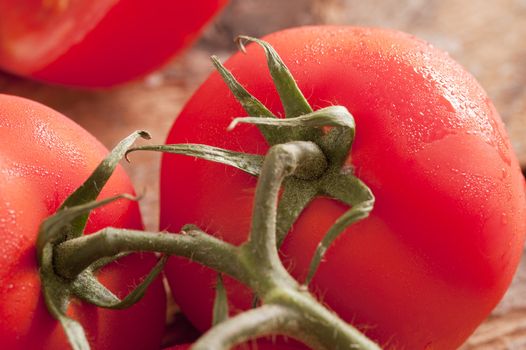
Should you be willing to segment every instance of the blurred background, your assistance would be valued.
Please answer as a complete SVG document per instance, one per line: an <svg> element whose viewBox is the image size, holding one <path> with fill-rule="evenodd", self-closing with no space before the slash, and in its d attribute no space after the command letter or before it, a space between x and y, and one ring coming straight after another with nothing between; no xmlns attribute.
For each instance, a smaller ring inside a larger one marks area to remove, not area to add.
<svg viewBox="0 0 526 350"><path fill-rule="evenodd" d="M313 24L338 24L387 27L405 31L420 37L446 51L476 77L494 102L504 121L523 169L526 165L526 51L526 0L367 0L231 0L229 4L206 28L202 37L182 54L172 60L162 69L136 81L110 89L89 91L47 85L0 73L0 92L24 96L41 102L63 113L77 122L110 147L136 128L151 131L154 143L163 143L171 125L179 112L192 93L213 69L208 58L212 53L225 60L236 48L232 41L236 35L243 34L259 37L271 32L288 27ZM467 342L463 349L526 349L526 264L524 261L511 289L494 313ZM128 170L138 191L145 194L141 204L147 227L154 230L157 224L158 209L157 204L159 156L154 154L134 154Z"/></svg>

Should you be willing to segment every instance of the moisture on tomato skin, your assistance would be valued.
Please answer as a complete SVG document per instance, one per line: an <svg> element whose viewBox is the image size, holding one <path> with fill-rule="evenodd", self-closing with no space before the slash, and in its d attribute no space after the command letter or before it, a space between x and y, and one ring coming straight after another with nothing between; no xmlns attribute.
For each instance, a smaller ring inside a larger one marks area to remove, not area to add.
<svg viewBox="0 0 526 350"><path fill-rule="evenodd" d="M426 349L456 349L488 315L506 290L519 261L526 230L526 204L523 178L499 116L486 94L472 76L443 52L409 35L389 30L345 27L303 27L273 34L263 39L271 43L287 65L314 109L338 104L347 107L356 119L357 135L349 160L357 176L371 188L376 198L375 208L369 218L349 228L329 250L310 287L333 310L387 348ZM161 228L176 232L185 224L192 223L232 243L241 244L249 230L256 178L226 166L176 155L163 155L161 190ZM178 117L166 143L204 143L237 151L264 154L268 146L255 126L241 125L230 133L225 130L233 118L247 115L215 72L199 89ZM290 232L281 250L293 276L303 279L315 247L337 217L345 211L345 205L320 197L308 206ZM166 272L176 300L193 324L204 331L210 325L215 273L181 258L170 258ZM268 72L264 55L259 47L250 44L246 54L235 54L226 64L240 82L276 114L283 112ZM234 313L250 306L251 293L232 280L225 280Z"/></svg>
<svg viewBox="0 0 526 350"><path fill-rule="evenodd" d="M108 152L94 137L66 117L38 103L14 96L0 95L0 325L0 349L68 349L69 345L60 324L49 315L41 291L37 267L35 243L39 226L43 219L55 212L65 198L81 185ZM93 349L151 349L160 347L165 318L165 295L161 280L153 283L143 300L130 309L113 311L97 308L74 300L69 311L85 328L88 340ZM155 262L155 257L133 255L103 269L99 275L103 284L122 297L147 274ZM142 223L137 202L121 200L94 211L88 221L87 232L93 232L108 226L142 229ZM101 193L101 198L123 193L134 193L128 178L121 167L117 169Z"/></svg>
<svg viewBox="0 0 526 350"><path fill-rule="evenodd" d="M195 40L202 29L226 4L228 0L209 0L187 1L158 0L152 1L138 0L60 1L24 1L0 0L0 13L9 15L7 19L1 18L5 23L0 23L0 67L12 73L30 77L46 82L83 87L106 87L125 82L143 75L159 67Z"/></svg>

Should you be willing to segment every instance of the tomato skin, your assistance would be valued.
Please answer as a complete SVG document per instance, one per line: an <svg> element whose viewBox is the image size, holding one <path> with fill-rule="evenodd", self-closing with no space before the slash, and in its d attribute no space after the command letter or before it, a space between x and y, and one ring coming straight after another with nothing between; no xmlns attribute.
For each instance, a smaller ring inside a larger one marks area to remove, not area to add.
<svg viewBox="0 0 526 350"><path fill-rule="evenodd" d="M26 66L22 72L14 63L7 67L11 72L29 76L38 80L59 84L83 87L107 87L122 83L144 75L159 67L194 41L202 29L226 4L227 0L176 1L168 0L157 0L153 2L142 0L117 0L115 5L110 6L106 14L79 39L68 47L62 47L58 44L54 51L61 53L43 66L38 62L34 63L35 70L30 70Z"/></svg>
<svg viewBox="0 0 526 350"><path fill-rule="evenodd" d="M357 135L349 160L355 172L372 190L376 198L375 208L369 218L348 228L329 250L311 285L311 289L333 310L385 347L395 349L456 349L487 316L505 292L517 267L526 231L524 181L499 116L486 94L472 76L443 52L409 35L390 30L346 27L304 27L279 32L266 37L286 63L312 106L316 109L330 105L345 105L356 119ZM176 232L186 223L197 224L210 233L236 244L243 242L249 229L256 179L230 167L174 155L163 155L161 193L161 228ZM246 115L215 72L197 91L178 117L167 139L167 143L191 142L208 144L238 151L262 154L269 148L256 127L244 125L227 134L226 127L233 118ZM296 278L303 279L317 243L332 224L345 210L345 206L330 199L318 198L311 203L296 222L281 249L285 263ZM202 285L214 286L214 272L179 258L171 258L166 271L176 301L194 325L204 331L210 324L214 288L203 290ZM246 54L236 54L225 63L240 82L272 111L281 115L282 108L269 76L262 50L251 44ZM250 293L235 281L225 280L234 313L250 306Z"/></svg>
<svg viewBox="0 0 526 350"><path fill-rule="evenodd" d="M0 335L0 349L70 349L60 324L48 312L41 294L36 258L35 242L39 226L43 219L56 211L64 199L83 182L107 153L106 149L91 135L66 117L38 103L14 96L0 95ZM139 303L127 310L113 311L97 308L74 300L69 311L85 328L92 349L142 349L160 347L165 318L165 295L161 281L157 280ZM99 275L103 284L122 297L148 272L156 260L151 256L133 255L103 269ZM142 223L137 202L119 201L93 212L88 221L87 232L93 232L108 226L142 229ZM134 193L128 178L122 168L118 168L102 192L100 198L123 193Z"/></svg>

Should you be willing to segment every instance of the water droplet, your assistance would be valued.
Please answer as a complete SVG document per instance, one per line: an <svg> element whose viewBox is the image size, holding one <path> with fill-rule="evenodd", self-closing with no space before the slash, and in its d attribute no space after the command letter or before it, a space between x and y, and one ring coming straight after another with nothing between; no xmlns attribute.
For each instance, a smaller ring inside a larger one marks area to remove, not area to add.
<svg viewBox="0 0 526 350"><path fill-rule="evenodd" d="M507 173L506 168L502 167L504 168L501 168L501 180L504 180L506 177Z"/></svg>
<svg viewBox="0 0 526 350"><path fill-rule="evenodd" d="M502 213L501 216L501 222L503 225L507 225L508 221L508 218L506 213Z"/></svg>

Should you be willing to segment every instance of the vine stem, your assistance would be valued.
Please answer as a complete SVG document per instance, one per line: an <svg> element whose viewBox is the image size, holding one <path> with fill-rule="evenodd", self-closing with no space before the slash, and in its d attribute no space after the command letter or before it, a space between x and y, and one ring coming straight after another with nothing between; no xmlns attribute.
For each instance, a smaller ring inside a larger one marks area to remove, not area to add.
<svg viewBox="0 0 526 350"><path fill-rule="evenodd" d="M243 249L249 250L248 255L252 261L249 269L259 275L269 276L268 281L274 283L282 278L287 284L295 283L282 264L278 255L276 236L277 207L281 185L285 177L293 175L304 178L315 178L320 176L327 167L325 156L319 147L312 142L300 141L295 141L284 144L279 144L271 147L265 158L258 181L255 194L252 224L249 238ZM258 290L259 286L253 286Z"/></svg>
<svg viewBox="0 0 526 350"><path fill-rule="evenodd" d="M322 350L342 350L346 349L361 350L382 350L378 345L358 330L343 320L336 314L328 309L317 301L305 288L287 288L275 289L274 293L270 293L264 301L266 304L276 304L283 305L302 316L297 319L299 327L283 330L277 333L288 335L300 340L313 349Z"/></svg>
<svg viewBox="0 0 526 350"><path fill-rule="evenodd" d="M298 332L299 323L297 322L302 316L296 312L285 306L274 304L269 304L241 313L219 324L212 328L193 345L192 350L227 350L238 344L254 338L272 334L283 334L285 329L289 335Z"/></svg>
<svg viewBox="0 0 526 350"><path fill-rule="evenodd" d="M185 257L198 262L213 269L233 276L242 282L247 283L239 261L239 248L206 233L196 228L178 234L146 232L138 230L119 229L108 227L90 235L87 235L61 243L55 247L54 258L55 271L65 278L73 278L89 266L98 260L107 257L111 257L124 252L154 252Z"/></svg>
<svg viewBox="0 0 526 350"><path fill-rule="evenodd" d="M323 152L314 142L294 141L271 147L264 160L256 189L252 225L249 239L243 248L248 249L246 256L252 259L242 260L246 267L247 273L252 273L249 285L263 301L265 306L282 305L287 311L280 312L276 308L277 318L283 317L283 320L277 320L273 323L262 321L265 327L261 328L252 327L252 331L258 336L277 333L290 336L300 340L315 349L326 350L350 349L379 350L379 346L318 302L304 286L300 286L287 271L279 258L276 242L276 221L279 192L284 179L291 175L302 179L313 180L321 176L327 168L327 161ZM228 321L225 331L238 328L240 333L233 334L232 338L244 340L243 336L245 327L246 317L242 314ZM214 327L204 338L221 340L222 336ZM261 307L250 311L252 315L261 310L262 318L267 311ZM195 347L191 349L215 349L215 347ZM240 343L228 343L234 345Z"/></svg>
<svg viewBox="0 0 526 350"><path fill-rule="evenodd" d="M171 255L183 256L203 265L210 267L218 272L227 274L252 288L263 303L260 307L247 311L220 323L207 332L193 348L199 350L208 349L226 349L254 337L272 334L284 334L300 340L315 349L326 350L354 349L367 350L380 350L376 344L321 304L289 274L281 262L276 244L276 216L280 190L284 179L291 175L303 179L315 179L323 175L327 167L327 161L321 149L314 142L295 141L272 146L264 160L256 189L252 226L248 240L239 247L225 242L195 228L189 229L181 234L149 233L141 231L106 228L96 233L69 240L54 247L54 267L57 273L66 278L72 278L101 259L132 251L153 251Z"/></svg>

